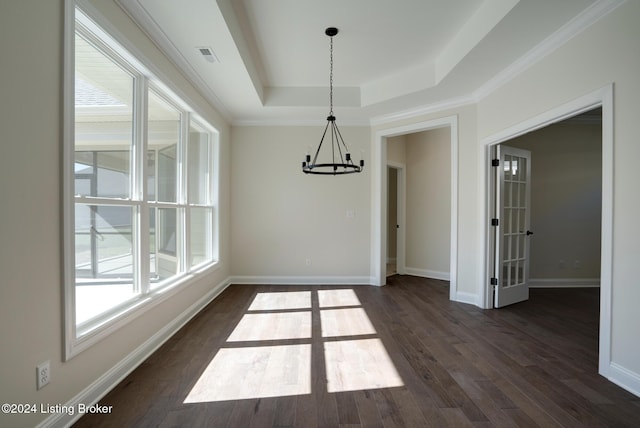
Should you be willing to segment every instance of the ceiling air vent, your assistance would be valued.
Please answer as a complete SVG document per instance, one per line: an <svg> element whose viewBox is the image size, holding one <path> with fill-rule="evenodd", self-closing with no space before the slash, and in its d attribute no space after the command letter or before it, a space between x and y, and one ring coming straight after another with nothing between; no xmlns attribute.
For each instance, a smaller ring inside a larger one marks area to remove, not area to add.
<svg viewBox="0 0 640 428"><path fill-rule="evenodd" d="M212 49L209 47L196 47L196 48L200 53L207 61L212 63L216 62L220 62L219 61Z"/></svg>

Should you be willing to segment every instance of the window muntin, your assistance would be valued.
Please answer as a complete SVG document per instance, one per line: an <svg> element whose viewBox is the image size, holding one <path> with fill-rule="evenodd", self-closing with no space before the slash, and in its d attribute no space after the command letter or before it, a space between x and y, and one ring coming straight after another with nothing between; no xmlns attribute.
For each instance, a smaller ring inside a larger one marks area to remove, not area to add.
<svg viewBox="0 0 640 428"><path fill-rule="evenodd" d="M74 108L68 111L73 124L66 151L65 170L72 178L66 186L70 206L65 205L67 248L67 282L65 298L67 311L67 354L71 355L108 333L110 324L155 300L156 293L183 282L194 266L201 267L215 264L215 243L213 162L216 138L215 130L194 115L185 104L152 77L139 62L130 56L80 10L76 8L75 35L67 40L74 52L68 68L74 71ZM196 205L189 205L190 194L195 194ZM192 161L187 161L188 150L193 150Z"/></svg>

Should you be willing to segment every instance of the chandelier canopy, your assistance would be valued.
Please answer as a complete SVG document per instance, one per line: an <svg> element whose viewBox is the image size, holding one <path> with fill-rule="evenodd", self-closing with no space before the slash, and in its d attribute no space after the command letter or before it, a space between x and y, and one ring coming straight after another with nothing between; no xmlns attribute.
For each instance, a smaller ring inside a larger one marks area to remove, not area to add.
<svg viewBox="0 0 640 428"><path fill-rule="evenodd" d="M302 169L305 174L336 175L348 174L361 172L364 167L364 160L360 159L359 164L354 164L349 150L336 124L336 118L333 113L333 37L338 34L338 29L334 27L330 27L325 30L325 34L330 37L330 74L329 78L330 88L329 96L330 106L329 116L327 118L327 123L316 151L312 159L310 154L306 155L305 159L302 163ZM330 152L330 157L329 154L324 155L326 161L318 160L325 138L331 139L331 145L330 149L326 147L324 152Z"/></svg>

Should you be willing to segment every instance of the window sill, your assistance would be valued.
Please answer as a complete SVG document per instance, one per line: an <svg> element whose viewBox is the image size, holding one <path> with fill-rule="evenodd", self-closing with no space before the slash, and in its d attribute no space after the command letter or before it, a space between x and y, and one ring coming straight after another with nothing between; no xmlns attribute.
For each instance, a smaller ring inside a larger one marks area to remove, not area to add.
<svg viewBox="0 0 640 428"><path fill-rule="evenodd" d="M104 339L137 318L196 282L218 270L222 264L219 260L202 266L190 273L182 276L160 288L146 295L128 301L111 311L93 319L74 329L76 336L67 338L65 360L66 361Z"/></svg>

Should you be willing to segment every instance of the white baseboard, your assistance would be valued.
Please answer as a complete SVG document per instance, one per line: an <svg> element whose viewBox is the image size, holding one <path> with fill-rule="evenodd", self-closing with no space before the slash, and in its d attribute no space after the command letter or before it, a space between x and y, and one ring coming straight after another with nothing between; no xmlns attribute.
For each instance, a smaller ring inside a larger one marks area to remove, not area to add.
<svg viewBox="0 0 640 428"><path fill-rule="evenodd" d="M479 306L478 301L478 295L473 293L463 292L459 292L458 290L452 298L453 301L460 303L470 304L475 306Z"/></svg>
<svg viewBox="0 0 640 428"><path fill-rule="evenodd" d="M609 372L607 378L612 382L623 388L636 396L640 397L640 374L633 372L611 361L609 368Z"/></svg>
<svg viewBox="0 0 640 428"><path fill-rule="evenodd" d="M370 285L374 283L372 277L366 276L234 276L229 278L230 284L248 284L253 285L258 284L281 285Z"/></svg>
<svg viewBox="0 0 640 428"><path fill-rule="evenodd" d="M228 279L219 284L184 311L170 323L166 325L137 348L64 405L68 408L77 409L80 403L89 406L94 405L161 346L189 321L231 284ZM53 414L40 423L36 428L55 427L69 427L83 415L76 412L69 412L73 415L63 412L61 413Z"/></svg>
<svg viewBox="0 0 640 428"><path fill-rule="evenodd" d="M600 278L530 278L529 283L529 288L585 288L600 287Z"/></svg>
<svg viewBox="0 0 640 428"><path fill-rule="evenodd" d="M428 270L415 268L405 267L404 272L405 274L410 275L429 278L433 279L449 281L450 279L450 272L444 272Z"/></svg>

